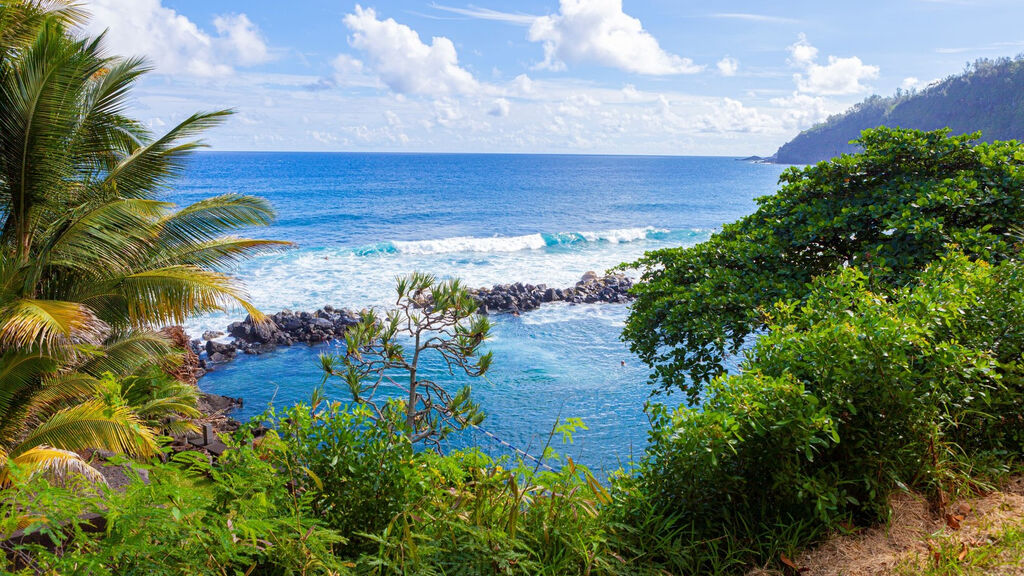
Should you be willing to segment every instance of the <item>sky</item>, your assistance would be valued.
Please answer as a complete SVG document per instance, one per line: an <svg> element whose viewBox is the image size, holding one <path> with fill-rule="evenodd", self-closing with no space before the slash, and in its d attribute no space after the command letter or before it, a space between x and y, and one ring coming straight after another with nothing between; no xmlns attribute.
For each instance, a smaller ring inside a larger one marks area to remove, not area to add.
<svg viewBox="0 0 1024 576"><path fill-rule="evenodd" d="M1024 0L699 1L676 0L362 0L358 3L336 0L84 0L92 17L82 34L106 33L106 45L112 54L145 56L153 69L134 91L132 113L160 133L197 110L234 109L236 114L206 139L215 150L568 153L767 156L797 133L869 96L922 87L964 69L965 62L1024 53Z"/></svg>

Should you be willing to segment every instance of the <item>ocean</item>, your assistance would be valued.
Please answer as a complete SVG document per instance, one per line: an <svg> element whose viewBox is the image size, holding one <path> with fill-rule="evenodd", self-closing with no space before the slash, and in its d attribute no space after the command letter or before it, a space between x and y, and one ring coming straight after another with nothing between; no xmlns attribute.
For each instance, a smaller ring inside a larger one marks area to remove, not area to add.
<svg viewBox="0 0 1024 576"><path fill-rule="evenodd" d="M586 271L602 271L654 249L694 245L723 225L753 211L756 197L773 193L783 167L714 157L446 154L276 153L207 152L196 154L168 199L180 205L228 191L267 198L279 214L275 224L245 234L294 242L295 247L248 262L231 271L244 282L253 303L268 314L284 309L312 311L325 305L354 309L386 306L394 296L394 277L416 270L461 279L472 287L519 282L560 287L572 286ZM679 403L680 395L650 397L647 369L619 338L629 307L617 304L550 304L521 316L497 315L489 347L495 356L486 378L472 380L437 373L454 387L470 382L474 398L488 415L479 431L467 431L448 441L453 448L475 445L496 456L511 454L496 438L532 454L540 454L557 419L580 418L588 428L575 434L571 445L554 438L554 449L599 471L610 472L642 454L649 428L644 402ZM199 382L202 390L245 399L241 420L259 414L271 403L280 408L306 399L322 379L317 356L333 347L300 345L217 365ZM185 326L192 337L224 327L244 314L235 310L194 319ZM346 389L327 383L328 396L345 401Z"/></svg>

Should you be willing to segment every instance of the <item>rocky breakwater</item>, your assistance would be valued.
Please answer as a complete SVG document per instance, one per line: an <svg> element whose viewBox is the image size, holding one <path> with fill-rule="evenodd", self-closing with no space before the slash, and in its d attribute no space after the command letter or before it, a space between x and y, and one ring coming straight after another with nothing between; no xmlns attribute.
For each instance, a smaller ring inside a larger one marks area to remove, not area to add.
<svg viewBox="0 0 1024 576"><path fill-rule="evenodd" d="M343 338L348 328L359 321L358 312L326 306L314 312L295 312L285 310L267 317L267 322L255 323L250 316L242 321L229 324L226 334L222 332L205 332L202 337L191 341L191 348L199 357L200 376L209 365L230 361L240 354L260 354L272 351L279 346L289 346L300 343L313 345ZM490 288L469 289L470 294L477 303L479 312L485 314L517 314L535 309L546 303L562 302L571 304L626 303L633 299L629 291L633 284L628 277L619 274L600 276L594 272L588 272L573 286L562 288L551 288L543 284L537 285L519 283L496 285ZM233 337L232 341L223 340L225 336ZM427 299L422 305L430 305Z"/></svg>
<svg viewBox="0 0 1024 576"><path fill-rule="evenodd" d="M257 323L248 315L243 321L231 323L227 328L227 334L235 339L228 342L217 340L226 335L221 332L205 332L203 338L192 341L192 348L198 353L206 351L206 362L219 363L231 360L240 352L247 354L259 354L272 351L279 346L289 346L299 343L312 345L343 338L346 330L359 321L358 314L353 311L326 306L314 312L295 312L285 310L267 317L265 322Z"/></svg>
<svg viewBox="0 0 1024 576"><path fill-rule="evenodd" d="M634 283L624 275L618 274L601 276L591 271L584 274L580 281L573 286L564 288L551 288L544 284L536 285L519 283L496 285L490 288L471 289L470 293L479 306L479 312L484 314L507 313L515 314L536 309L545 303L562 302L573 304L616 303L625 303L631 301L634 297L628 292Z"/></svg>

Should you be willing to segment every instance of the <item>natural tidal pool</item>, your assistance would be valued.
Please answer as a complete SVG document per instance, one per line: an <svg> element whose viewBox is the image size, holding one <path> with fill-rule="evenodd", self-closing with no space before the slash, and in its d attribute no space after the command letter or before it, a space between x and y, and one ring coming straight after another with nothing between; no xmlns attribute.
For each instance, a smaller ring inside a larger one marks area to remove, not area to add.
<svg viewBox="0 0 1024 576"><path fill-rule="evenodd" d="M772 193L782 167L739 162L725 158L490 155L210 153L197 155L171 200L184 204L220 192L248 193L265 197L278 209L278 222L252 234L291 241L295 247L245 263L233 271L245 284L255 305L269 314L284 309L312 311L328 304L340 308L386 307L394 295L394 277L418 270L446 278L459 277L472 287L519 282L561 287L574 285L587 270L601 272L620 263L634 260L650 250L696 244L722 225L754 210L756 196ZM574 445L554 448L598 470L609 471L642 454L649 426L643 405L649 400L648 370L619 338L629 307L621 304L566 305L552 304L519 316L497 315L489 347L495 357L487 377L475 380L438 373L438 379L455 387L471 382L474 397L488 416L481 428L512 445L539 455L557 418L580 417L589 429L576 433ZM306 399L321 380L318 357L330 347L298 345L217 365L199 384L204 390L245 399L242 419L259 414L271 401L280 408ZM192 320L186 327L193 338L242 318L237 310ZM477 445L497 456L511 453L484 433L471 431L451 438L450 447ZM328 384L328 395L344 402L348 390ZM681 395L658 396L652 400L675 405Z"/></svg>

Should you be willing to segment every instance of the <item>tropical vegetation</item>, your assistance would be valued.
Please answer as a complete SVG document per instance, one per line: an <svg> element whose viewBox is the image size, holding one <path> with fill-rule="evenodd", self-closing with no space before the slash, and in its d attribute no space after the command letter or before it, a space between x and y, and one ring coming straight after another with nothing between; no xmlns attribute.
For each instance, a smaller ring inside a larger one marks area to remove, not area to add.
<svg viewBox="0 0 1024 576"><path fill-rule="evenodd" d="M413 273L396 280L397 297L392 308L382 317L372 310L365 311L358 323L345 333L345 354L322 354L321 361L325 382L336 377L355 403L372 408L377 419L389 422L387 411L397 408L404 416L404 422L395 429L408 435L412 442L430 443L436 448L449 433L482 423L484 415L470 397L471 389L467 385L452 394L422 366L430 355L436 357L451 375L457 370L471 377L482 377L490 366L492 355L481 351L490 331L490 322L485 316L476 314L477 304L459 280L438 281L432 274ZM399 389L405 400L400 406L381 401L375 396L383 384L392 391Z"/></svg>
<svg viewBox="0 0 1024 576"><path fill-rule="evenodd" d="M272 209L261 199L234 195L217 196L180 209L156 198L181 171L188 153L203 145L193 138L229 115L225 111L193 115L164 134L156 135L124 113L131 88L148 69L141 59L107 56L101 39L76 38L72 28L85 16L70 2L5 2L0 8L0 350L0 454L18 463L54 469L88 471L73 452L96 447L145 458L157 454L156 429L146 424L174 412L187 416L193 408L167 400L174 394L187 405L195 400L153 382L151 367L173 362L174 349L158 327L204 312L235 304L259 317L236 282L222 272L225 265L279 245L273 242L223 236L227 232L271 221Z"/></svg>
<svg viewBox="0 0 1024 576"><path fill-rule="evenodd" d="M461 284L418 273L399 280L394 310L367 314L349 333L343 353L323 357L324 380L306 403L268 410L237 431L217 460L198 452L175 452L162 435L189 431L198 392L175 377L182 353L158 327L225 306L237 306L260 320L226 266L281 244L224 236L228 232L271 221L271 208L259 199L226 194L180 208L157 200L200 143L195 138L227 113L197 114L158 137L123 112L131 87L146 70L144 62L105 55L102 40L78 38L74 27L85 16L67 1L0 4L0 571L21 574L497 574L602 575L741 574L753 567L791 566L794 552L831 533L885 521L894 492L916 491L943 512L956 495L978 492L1019 471L1024 442L1024 262L1020 260L1024 146L1014 142L976 144L970 136L882 128L862 133L863 152L783 174L779 194L760 199L758 210L695 247L655 251L634 264L643 274L624 336L653 370L654 391L686 393L690 404L674 409L651 403L650 447L634 466L603 478L547 448L541 461L495 460L475 450L441 453L435 439L480 421L468 388L453 394L421 370L420 354L441 354L449 370L481 375L491 364L484 346L489 331ZM82 454L97 447L116 453L105 462L130 477L126 487L110 489ZM551 430L569 443L582 422L567 418ZM328 400L323 389L336 381L350 394L347 404ZM726 375L722 362L742 350L742 370ZM1019 534L1009 531L1007 553L1020 550ZM952 548L943 544L937 559L951 562ZM393 384L403 399L381 398Z"/></svg>
<svg viewBox="0 0 1024 576"><path fill-rule="evenodd" d="M696 401L703 384L724 373L723 362L768 327L766 311L779 300L804 299L814 278L848 268L860 269L880 287L896 287L910 281L955 245L966 255L995 263L1017 256L1018 245L1007 234L1024 219L1024 151L1018 142L975 143L974 136L950 136L946 130L928 132L882 128L865 131L859 141L865 151L803 168L793 167L782 173L779 193L758 199L758 209L694 247L657 250L623 267L638 268L642 275L624 334L632 350L653 368L651 382L664 391L680 390Z"/></svg>

